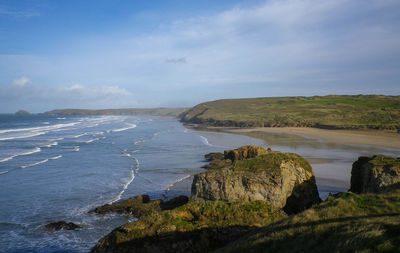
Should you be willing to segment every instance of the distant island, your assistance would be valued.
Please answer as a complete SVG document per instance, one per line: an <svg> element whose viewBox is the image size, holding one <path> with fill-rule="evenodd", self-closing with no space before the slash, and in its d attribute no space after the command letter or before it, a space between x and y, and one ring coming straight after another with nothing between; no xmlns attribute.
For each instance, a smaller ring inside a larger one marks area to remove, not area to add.
<svg viewBox="0 0 400 253"><path fill-rule="evenodd" d="M24 110L19 110L14 114L17 115L30 115L30 113L28 111Z"/></svg>
<svg viewBox="0 0 400 253"><path fill-rule="evenodd" d="M231 127L239 127L243 128L256 127L313 127L331 129L366 129L393 130L400 129L400 96L366 95L328 95L330 96L296 97L274 97L239 99L226 99L202 103L197 105L183 113L181 121L188 124L196 124L204 126Z"/></svg>
<svg viewBox="0 0 400 253"><path fill-rule="evenodd" d="M58 109L50 111L44 112L44 114L51 115L144 115L159 116L174 117L178 117L188 109L186 108L124 108L122 109L101 109L97 110L85 109Z"/></svg>

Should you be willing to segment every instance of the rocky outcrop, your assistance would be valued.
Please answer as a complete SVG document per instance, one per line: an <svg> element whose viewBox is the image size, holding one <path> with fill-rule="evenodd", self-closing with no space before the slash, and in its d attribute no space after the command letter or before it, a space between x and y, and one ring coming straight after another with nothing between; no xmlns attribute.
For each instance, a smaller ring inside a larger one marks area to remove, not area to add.
<svg viewBox="0 0 400 253"><path fill-rule="evenodd" d="M62 229L71 230L75 230L79 228L81 228L82 227L76 224L71 222L67 223L66 221L58 221L60 222L56 222L48 224L44 227L49 231L57 231Z"/></svg>
<svg viewBox="0 0 400 253"><path fill-rule="evenodd" d="M353 163L351 175L351 186L350 191L357 193L381 193L389 191L394 188L400 186L400 158L396 158L380 155L369 157L360 157L357 161Z"/></svg>
<svg viewBox="0 0 400 253"><path fill-rule="evenodd" d="M285 211L290 214L299 212L315 204L320 202L313 172L311 167L305 159L296 154L276 152L253 146L245 146L235 150L225 151L225 159L234 161L232 165L217 169L212 169L202 173L195 175L192 186L191 201L202 201L207 200L231 202L241 202L261 200L267 201L276 208L284 208Z"/></svg>
<svg viewBox="0 0 400 253"><path fill-rule="evenodd" d="M224 158L224 154L222 153L217 152L214 152L207 154L204 156L207 161L219 160L223 160Z"/></svg>
<svg viewBox="0 0 400 253"><path fill-rule="evenodd" d="M150 197L147 195L140 195L120 202L109 204L104 205L98 207L89 213L106 214L115 213L131 215L137 218L150 213L156 211L166 210L175 208L185 204L188 202L188 197L182 195L164 202L165 201L159 200L150 200Z"/></svg>

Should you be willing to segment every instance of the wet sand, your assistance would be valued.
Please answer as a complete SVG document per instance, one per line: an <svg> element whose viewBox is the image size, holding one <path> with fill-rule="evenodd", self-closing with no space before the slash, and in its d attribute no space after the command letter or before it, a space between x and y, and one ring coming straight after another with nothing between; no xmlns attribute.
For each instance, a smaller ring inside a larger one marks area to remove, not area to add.
<svg viewBox="0 0 400 253"><path fill-rule="evenodd" d="M374 130L331 130L314 128L294 127L284 127L280 128L262 128L240 129L229 129L223 130L227 132L238 133L260 132L282 134L291 134L300 136L305 137L314 138L333 143L348 144L364 145L377 146L400 149L400 134L393 132Z"/></svg>

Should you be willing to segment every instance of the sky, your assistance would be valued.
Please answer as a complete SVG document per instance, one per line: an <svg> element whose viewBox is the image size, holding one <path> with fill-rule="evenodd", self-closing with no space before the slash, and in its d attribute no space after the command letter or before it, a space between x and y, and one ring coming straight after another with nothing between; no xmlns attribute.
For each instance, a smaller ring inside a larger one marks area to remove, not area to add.
<svg viewBox="0 0 400 253"><path fill-rule="evenodd" d="M226 98L323 95L334 94L371 94L400 95L400 0L254 0L217 0L194 1L180 0L91 0L39 0L0 0L0 112L14 112L20 109L37 112L63 108L99 108L188 107L202 102Z"/></svg>

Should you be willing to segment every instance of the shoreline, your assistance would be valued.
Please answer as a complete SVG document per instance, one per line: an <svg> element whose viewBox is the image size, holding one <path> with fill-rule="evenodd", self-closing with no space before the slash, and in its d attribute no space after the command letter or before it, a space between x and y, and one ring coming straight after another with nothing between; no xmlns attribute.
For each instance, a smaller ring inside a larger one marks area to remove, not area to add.
<svg viewBox="0 0 400 253"><path fill-rule="evenodd" d="M311 138L333 143L359 145L378 146L387 148L400 149L400 133L378 130L350 130L328 129L305 127L270 127L248 128L217 127L209 127L193 125L185 125L187 128L199 131L226 132L226 133L241 134L245 135L249 133L254 133L258 132L276 134L283 134L296 135L305 138Z"/></svg>

